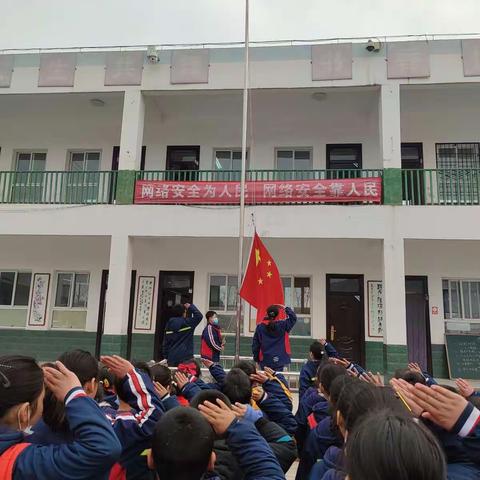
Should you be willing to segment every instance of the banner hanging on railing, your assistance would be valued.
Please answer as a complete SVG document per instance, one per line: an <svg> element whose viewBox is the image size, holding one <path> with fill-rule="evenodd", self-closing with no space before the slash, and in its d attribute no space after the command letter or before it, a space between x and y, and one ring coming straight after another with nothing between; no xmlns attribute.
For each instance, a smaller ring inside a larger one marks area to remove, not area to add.
<svg viewBox="0 0 480 480"><path fill-rule="evenodd" d="M382 182L380 177L365 178L320 180L270 181L250 181L246 182L245 204L340 203L381 203ZM240 182L173 181L137 180L135 188L135 204L235 204L239 202L240 192Z"/></svg>

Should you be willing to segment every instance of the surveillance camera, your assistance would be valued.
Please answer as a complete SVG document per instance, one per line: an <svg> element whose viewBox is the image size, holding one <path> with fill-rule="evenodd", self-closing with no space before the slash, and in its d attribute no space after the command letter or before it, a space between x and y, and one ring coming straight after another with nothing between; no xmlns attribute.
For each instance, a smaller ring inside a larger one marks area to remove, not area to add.
<svg viewBox="0 0 480 480"><path fill-rule="evenodd" d="M156 47L152 46L149 46L147 50L147 58L149 63L151 64L155 64L159 62L158 53Z"/></svg>
<svg viewBox="0 0 480 480"><path fill-rule="evenodd" d="M369 39L366 46L366 50L369 52L373 52L376 53L380 51L382 46L381 42L377 39L374 40L370 39Z"/></svg>

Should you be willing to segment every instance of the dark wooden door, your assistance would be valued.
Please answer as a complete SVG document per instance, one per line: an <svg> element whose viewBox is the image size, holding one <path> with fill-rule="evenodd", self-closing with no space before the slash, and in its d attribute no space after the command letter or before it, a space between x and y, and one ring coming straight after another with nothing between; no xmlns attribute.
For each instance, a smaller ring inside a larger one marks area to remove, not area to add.
<svg viewBox="0 0 480 480"><path fill-rule="evenodd" d="M167 178L168 180L185 181L194 181L198 179L198 175L200 155L200 146L167 146L166 170L171 171Z"/></svg>
<svg viewBox="0 0 480 480"><path fill-rule="evenodd" d="M364 282L363 275L336 275L327 275L327 339L333 343L340 355L352 361L362 364L364 363Z"/></svg>
<svg viewBox="0 0 480 480"><path fill-rule="evenodd" d="M335 179L352 178L358 178L360 173L355 171L362 169L362 144L326 144L326 164L327 170L333 170L327 173L327 178Z"/></svg>
<svg viewBox="0 0 480 480"><path fill-rule="evenodd" d="M431 349L430 336L429 313L428 288L428 282L427 277L421 276L407 276L405 280L406 296L407 337L408 356L409 362L418 362L423 369L431 371Z"/></svg>
<svg viewBox="0 0 480 480"><path fill-rule="evenodd" d="M192 303L193 298L194 272L176 271L160 271L159 280L159 287L157 309L154 355L155 360L163 359L163 342L165 329L168 319L172 317L172 308L177 304Z"/></svg>
<svg viewBox="0 0 480 480"><path fill-rule="evenodd" d="M414 205L423 205L425 201L423 170L423 143L402 143L401 148L401 155L402 169L408 171L403 173L403 200Z"/></svg>
<svg viewBox="0 0 480 480"><path fill-rule="evenodd" d="M111 170L114 171L118 171L119 167L119 154L120 148L119 146L115 146L113 147L112 156L112 163ZM141 159L140 170L145 170L146 150L146 146L142 146L141 155Z"/></svg>

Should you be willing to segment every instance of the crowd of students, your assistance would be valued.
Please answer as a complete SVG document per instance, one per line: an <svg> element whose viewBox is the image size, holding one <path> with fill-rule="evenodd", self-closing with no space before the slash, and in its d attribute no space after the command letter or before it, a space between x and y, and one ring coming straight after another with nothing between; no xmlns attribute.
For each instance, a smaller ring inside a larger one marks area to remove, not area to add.
<svg viewBox="0 0 480 480"><path fill-rule="evenodd" d="M393 379L384 386L382 378L340 357L331 343L321 340L311 343L308 362L301 369L298 408L294 415L292 394L282 373L272 367L268 358L238 361L227 373L219 362L223 343L215 312L210 312L202 340L203 365L209 370L208 378L203 378L199 362L193 359L193 324L203 317L194 306L188 305L167 325L167 334L176 340L168 345L167 359L177 364L173 369L163 363L150 364L131 362L118 356L102 356L99 363L89 352L78 350L66 352L53 363L40 365L32 358L21 356L0 356L0 479L5 480L35 479L182 480L220 479L281 480L298 459L297 480L318 479L379 480L383 479L454 480L480 478L480 398L468 382L458 379L456 388L441 386L415 363L397 371ZM265 331L285 335L294 320L294 313L288 309L286 320L277 320L278 309L267 318L267 325L276 320L276 326Z"/></svg>

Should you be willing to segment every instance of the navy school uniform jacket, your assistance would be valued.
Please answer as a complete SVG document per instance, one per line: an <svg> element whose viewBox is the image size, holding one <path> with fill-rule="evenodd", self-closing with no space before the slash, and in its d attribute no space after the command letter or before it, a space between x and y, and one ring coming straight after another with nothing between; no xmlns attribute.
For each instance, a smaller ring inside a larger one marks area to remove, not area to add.
<svg viewBox="0 0 480 480"><path fill-rule="evenodd" d="M289 333L292 329L297 321L297 317L294 311L290 308L286 306L285 311L288 319L275 321L273 330L269 330L266 323L261 323L257 325L253 339L252 348L253 356L255 361L260 364L262 368L267 366L276 371L281 369L286 365L290 364L291 360L291 350L290 346Z"/></svg>
<svg viewBox="0 0 480 480"><path fill-rule="evenodd" d="M175 367L182 363L192 360L194 356L194 347L193 340L195 328L199 325L203 317L200 311L194 305L190 305L186 317L174 317L169 319L166 326L164 341L164 355L167 360L169 366Z"/></svg>
<svg viewBox="0 0 480 480"><path fill-rule="evenodd" d="M310 430L308 422L308 418L316 404L320 402L327 403L327 400L320 394L316 388L310 387L304 394L302 398L300 399L298 409L295 415L295 419L297 423L297 428L295 436L300 454L302 452L304 443Z"/></svg>
<svg viewBox="0 0 480 480"><path fill-rule="evenodd" d="M201 340L201 357L209 360L215 362L220 362L220 354L222 350L222 337L221 330L218 326L208 323L204 329L202 333Z"/></svg>
<svg viewBox="0 0 480 480"><path fill-rule="evenodd" d="M314 386L316 378L318 368L322 362L322 360L309 360L303 365L300 373L299 384L299 399L301 400L304 395L309 388Z"/></svg>
<svg viewBox="0 0 480 480"><path fill-rule="evenodd" d="M58 445L46 445L32 444L26 448L19 454L14 463L13 480L35 479L40 480L68 480L97 479L108 478L110 468L121 455L121 445L111 425L94 400L88 398L81 388L75 388L68 393L65 400L65 408L68 421L75 438L74 443ZM29 440L22 432L14 431L0 427L0 455L8 455L8 448ZM5 472L0 472L0 478L4 479Z"/></svg>
<svg viewBox="0 0 480 480"><path fill-rule="evenodd" d="M293 396L288 386L288 383L284 376L280 373L276 373L273 375L268 375L269 380L263 384L263 389L269 394L274 396L281 401L290 412L293 410Z"/></svg>
<svg viewBox="0 0 480 480"><path fill-rule="evenodd" d="M477 465L480 465L480 411L470 403L468 403L461 415L452 429L452 433L459 435L462 439L462 443L466 453L471 461Z"/></svg>
<svg viewBox="0 0 480 480"><path fill-rule="evenodd" d="M291 435L295 433L297 426L295 419L292 413L281 400L273 395L269 394L265 391L263 396L258 403L258 406L267 417L270 420L281 426L285 431Z"/></svg>

